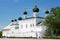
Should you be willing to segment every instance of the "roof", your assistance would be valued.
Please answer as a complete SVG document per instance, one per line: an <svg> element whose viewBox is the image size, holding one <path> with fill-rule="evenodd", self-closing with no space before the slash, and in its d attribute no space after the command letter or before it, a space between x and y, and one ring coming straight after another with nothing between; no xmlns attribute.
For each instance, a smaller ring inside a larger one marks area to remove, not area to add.
<svg viewBox="0 0 60 40"><path fill-rule="evenodd" d="M7 26L2 29L4 30L5 29L9 29L13 26L9 26L12 24L7 25Z"/></svg>
<svg viewBox="0 0 60 40"><path fill-rule="evenodd" d="M21 19L24 20L36 18L45 19L44 17L28 17L30 18Z"/></svg>
<svg viewBox="0 0 60 40"><path fill-rule="evenodd" d="M37 25L41 24L41 23L41 21L36 24Z"/></svg>

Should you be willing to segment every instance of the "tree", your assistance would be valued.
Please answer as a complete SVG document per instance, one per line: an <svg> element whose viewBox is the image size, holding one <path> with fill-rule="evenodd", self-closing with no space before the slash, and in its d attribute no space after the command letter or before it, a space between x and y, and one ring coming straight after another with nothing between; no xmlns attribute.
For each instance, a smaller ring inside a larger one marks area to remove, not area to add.
<svg viewBox="0 0 60 40"><path fill-rule="evenodd" d="M49 15L50 16L46 16L46 18L44 22L44 25L48 27L48 30L50 30L52 36L54 34L58 35L58 33L60 33L59 29L60 31L60 7L55 7L57 8L51 8Z"/></svg>
<svg viewBox="0 0 60 40"><path fill-rule="evenodd" d="M0 37L2 37L2 31L0 31Z"/></svg>

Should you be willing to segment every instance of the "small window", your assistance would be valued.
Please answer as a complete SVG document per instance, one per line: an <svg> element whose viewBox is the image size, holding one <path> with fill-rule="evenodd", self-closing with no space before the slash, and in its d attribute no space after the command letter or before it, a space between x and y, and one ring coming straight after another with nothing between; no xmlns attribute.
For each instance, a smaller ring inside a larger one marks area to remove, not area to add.
<svg viewBox="0 0 60 40"><path fill-rule="evenodd" d="M28 27L26 23L26 29Z"/></svg>
<svg viewBox="0 0 60 40"><path fill-rule="evenodd" d="M23 28L23 25L21 25L21 28Z"/></svg>
<svg viewBox="0 0 60 40"><path fill-rule="evenodd" d="M34 27L34 24L30 24L30 27Z"/></svg>
<svg viewBox="0 0 60 40"><path fill-rule="evenodd" d="M12 30L12 35L14 33Z"/></svg>
<svg viewBox="0 0 60 40"><path fill-rule="evenodd" d="M19 29L20 28L16 26L15 29Z"/></svg>
<svg viewBox="0 0 60 40"><path fill-rule="evenodd" d="M34 28L34 23L33 26Z"/></svg>

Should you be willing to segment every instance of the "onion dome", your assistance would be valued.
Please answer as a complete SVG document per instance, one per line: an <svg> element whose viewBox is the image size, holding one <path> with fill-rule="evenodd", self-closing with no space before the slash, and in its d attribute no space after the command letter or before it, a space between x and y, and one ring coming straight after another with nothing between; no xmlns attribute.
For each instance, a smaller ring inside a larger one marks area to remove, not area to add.
<svg viewBox="0 0 60 40"><path fill-rule="evenodd" d="M17 21L17 19L13 20L16 21Z"/></svg>
<svg viewBox="0 0 60 40"><path fill-rule="evenodd" d="M24 15L27 15L27 12L25 10Z"/></svg>
<svg viewBox="0 0 60 40"><path fill-rule="evenodd" d="M50 12L48 10L44 12L47 14Z"/></svg>
<svg viewBox="0 0 60 40"><path fill-rule="evenodd" d="M21 16L20 18L19 16L18 20L22 20Z"/></svg>
<svg viewBox="0 0 60 40"><path fill-rule="evenodd" d="M23 14L26 15L27 15L27 11L25 10Z"/></svg>
<svg viewBox="0 0 60 40"><path fill-rule="evenodd" d="M39 9L36 4L34 8L33 7L33 12L39 12Z"/></svg>
<svg viewBox="0 0 60 40"><path fill-rule="evenodd" d="M14 20L11 20L11 22L14 22Z"/></svg>

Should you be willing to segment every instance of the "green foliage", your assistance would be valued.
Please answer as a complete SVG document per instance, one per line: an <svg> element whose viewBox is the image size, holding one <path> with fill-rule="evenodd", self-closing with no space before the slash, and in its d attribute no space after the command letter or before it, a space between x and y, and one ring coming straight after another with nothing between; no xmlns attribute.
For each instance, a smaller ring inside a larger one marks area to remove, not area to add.
<svg viewBox="0 0 60 40"><path fill-rule="evenodd" d="M53 31L54 34L54 31L57 35L58 30L60 33L59 29L60 31L60 7L55 7L57 8L51 8L49 15L50 16L46 16L46 18L44 22L44 26L45 24L48 28L48 30Z"/></svg>
<svg viewBox="0 0 60 40"><path fill-rule="evenodd" d="M60 39L60 36L46 36L42 38L46 38L45 39L47 38L48 39Z"/></svg>
<svg viewBox="0 0 60 40"><path fill-rule="evenodd" d="M2 35L2 31L0 31L0 38Z"/></svg>

